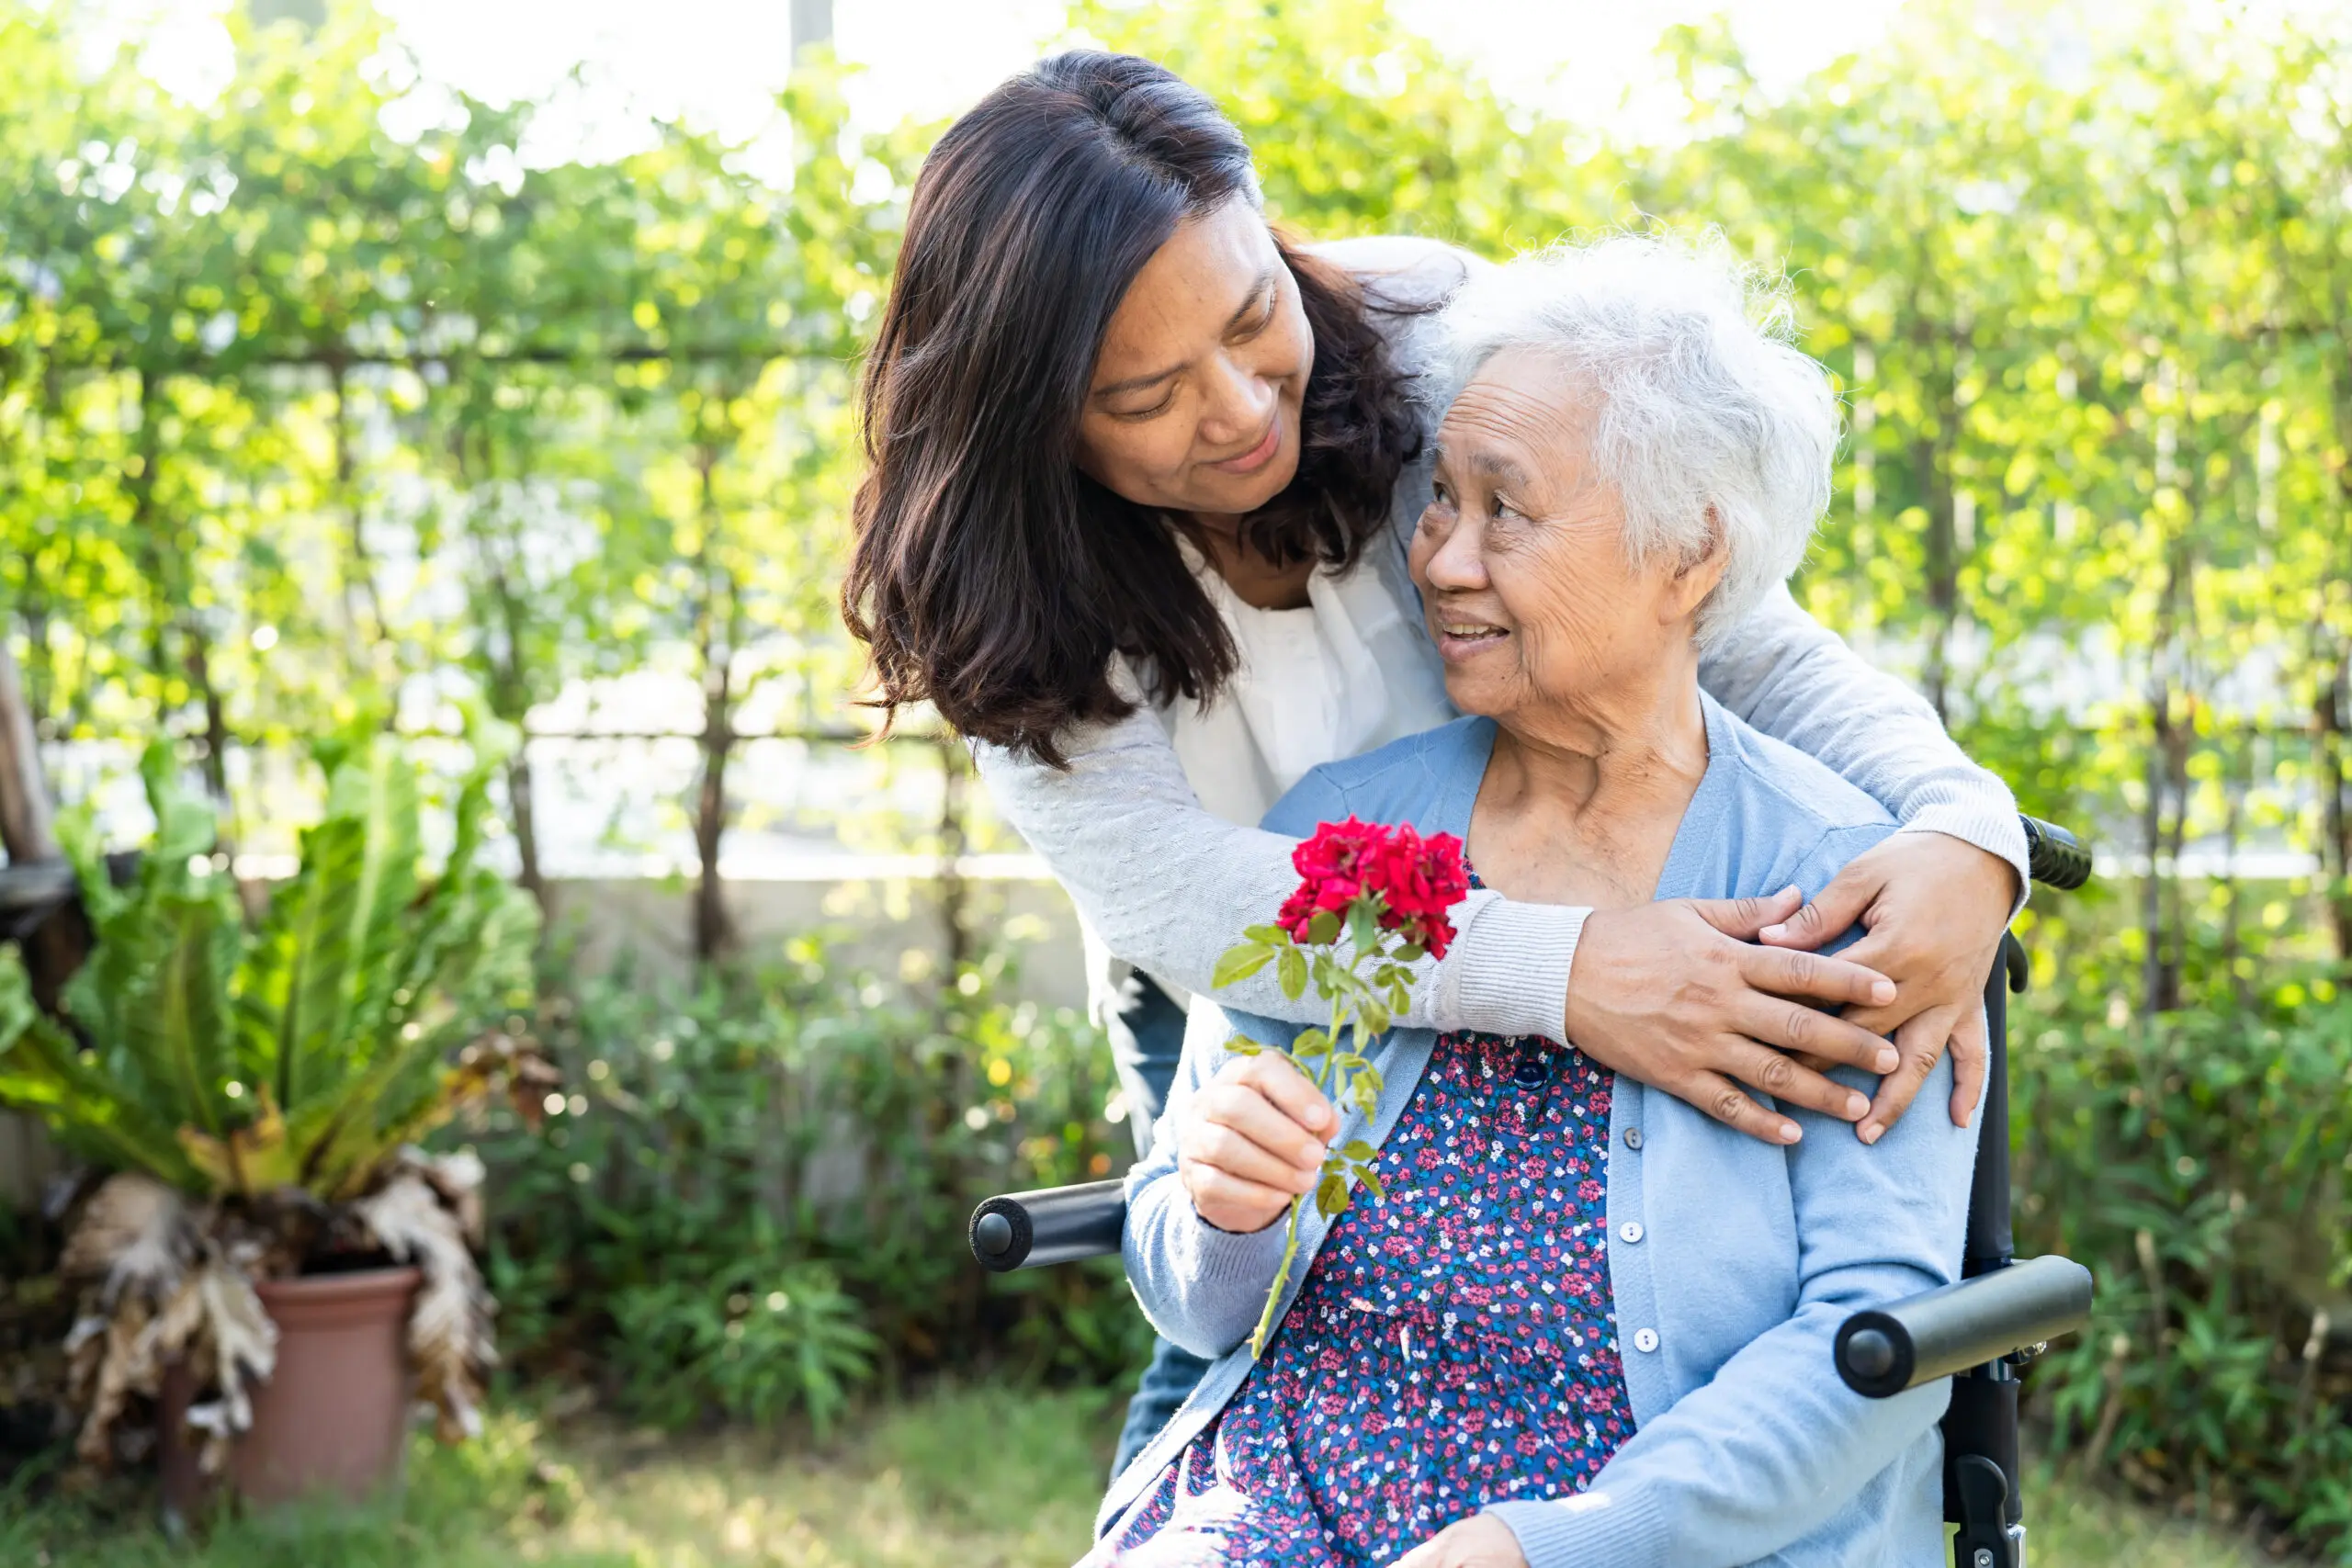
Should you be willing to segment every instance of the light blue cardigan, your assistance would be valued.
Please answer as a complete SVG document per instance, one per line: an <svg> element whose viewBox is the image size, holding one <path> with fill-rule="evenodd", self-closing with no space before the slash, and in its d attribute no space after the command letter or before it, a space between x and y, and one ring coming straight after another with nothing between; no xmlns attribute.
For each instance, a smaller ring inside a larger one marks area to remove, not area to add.
<svg viewBox="0 0 2352 1568"><path fill-rule="evenodd" d="M1580 1495L1502 1502L1488 1509L1513 1529L1532 1568L1729 1568L1750 1563L1828 1568L1938 1563L1943 1555L1938 1429L1950 1385L1942 1382L1888 1401L1865 1401L1844 1387L1831 1363L1834 1330L1849 1313L1951 1282L1958 1277L1975 1136L1940 1114L1912 1113L1867 1148L1846 1123L1798 1111L1804 1140L1783 1149L1740 1135L1673 1098L1620 1077L1613 1099L1607 1181L1608 1252L1618 1337L1637 1430ZM1197 1004L1170 1107L1150 1156L1128 1178L1127 1273L1148 1317L1163 1335L1216 1363L1183 1409L1113 1484L1097 1523L1110 1529L1241 1385L1252 1364L1246 1346L1279 1260L1283 1227L1232 1235L1200 1221L1177 1177L1171 1131L1189 1097L1223 1065L1233 1028L1265 1043L1287 1043L1296 1027ZM1810 758L1748 728L1702 694L1711 760L1674 840L1657 897L1765 896L1792 884L1816 893L1840 866L1894 829L1881 806ZM1265 827L1295 837L1349 816L1464 836L1496 733L1490 720L1468 718L1312 773L1272 809ZM1343 1134L1381 1142L1407 1107L1435 1041L1430 1031L1395 1030L1375 1046L1385 1089L1369 1124L1351 1112ZM1294 1300L1328 1228L1308 1205L1288 1291ZM1951 1087L1948 1060L1917 1098L1920 1107L1940 1107Z"/></svg>

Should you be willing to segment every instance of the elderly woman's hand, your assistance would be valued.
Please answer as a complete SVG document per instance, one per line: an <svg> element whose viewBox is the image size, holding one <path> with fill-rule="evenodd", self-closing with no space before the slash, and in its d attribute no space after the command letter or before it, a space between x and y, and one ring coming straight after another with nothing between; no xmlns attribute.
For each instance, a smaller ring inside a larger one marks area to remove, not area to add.
<svg viewBox="0 0 2352 1568"><path fill-rule="evenodd" d="M1203 1220L1220 1230L1246 1234L1264 1229L1285 1213L1295 1198L1315 1190L1339 1117L1327 1098L1283 1055L1269 1051L1231 1061L1189 1102L1176 1133L1180 1178Z"/></svg>
<svg viewBox="0 0 2352 1568"><path fill-rule="evenodd" d="M1759 940L1781 948L1815 949L1860 922L1868 933L1838 956L1879 970L1895 981L1896 998L1847 1014L1852 1025L1894 1036L1903 1066L1883 1082L1859 1133L1871 1143L1905 1112L1949 1044L1954 1058L1954 1085L1950 1112L1954 1124L1967 1126L1984 1089L1988 1055L1984 1020L1978 1004L2015 905L2018 878L2007 861L1939 831L1894 834L1849 863L1815 899L1785 922L1764 926Z"/></svg>
<svg viewBox="0 0 2352 1568"><path fill-rule="evenodd" d="M1514 1531L1491 1515L1479 1514L1455 1523L1397 1560L1393 1568L1528 1568Z"/></svg>
<svg viewBox="0 0 2352 1568"><path fill-rule="evenodd" d="M1897 1066L1896 1048L1872 1031L1819 1010L1812 1002L1883 1007L1899 994L1887 976L1845 958L1753 945L1758 931L1795 916L1804 899L1793 887L1770 898L1662 901L1589 915L1576 952L1566 1007L1566 1033L1576 1046L1601 1065L1666 1091L1750 1135L1773 1144L1792 1144L1801 1136L1797 1123L1742 1091L1741 1084L1769 1094L1780 1104L1804 1107L1849 1121L1860 1120L1871 1104L1864 1096L1815 1069L1840 1063L1884 1075Z"/></svg>

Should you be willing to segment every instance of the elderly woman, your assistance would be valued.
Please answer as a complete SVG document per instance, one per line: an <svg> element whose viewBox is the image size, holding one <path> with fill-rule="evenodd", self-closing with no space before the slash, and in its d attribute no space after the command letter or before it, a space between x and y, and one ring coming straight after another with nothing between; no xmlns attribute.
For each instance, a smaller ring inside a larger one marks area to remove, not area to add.
<svg viewBox="0 0 2352 1568"><path fill-rule="evenodd" d="M1974 1134L1937 1118L1907 1117L1871 1148L1793 1109L1805 1135L1779 1146L1741 1136L1696 1108L1603 1071L1570 1043L1396 1029L1377 1048L1385 1089L1371 1117L1340 1113L1281 1056L1227 1052L1228 1031L1286 1044L1295 1027L1200 1006L1152 1155L1131 1177L1126 1267L1149 1315L1169 1338L1216 1362L1193 1400L1113 1484L1099 1553L1124 1561L1618 1568L1928 1563L1940 1555L1939 1385L1880 1403L1850 1393L1832 1371L1832 1334L1848 1313L1957 1279ZM1725 262L1645 240L1620 239L1521 261L1471 281L1447 311L1458 392L1439 430L1435 485L1409 559L1461 720L1309 773L1265 823L1294 837L1350 815L1461 836L1475 874L1512 899L1573 906L1814 891L1894 828L1883 807L1814 760L1748 728L1700 689L1701 652L1792 572L1827 500L1838 420L1821 368L1753 319L1740 275ZM1308 1205L1288 1303L1261 1360L1245 1345L1275 1276L1290 1199L1312 1190L1327 1145L1361 1136L1375 1144L1384 1194L1324 1223Z"/></svg>

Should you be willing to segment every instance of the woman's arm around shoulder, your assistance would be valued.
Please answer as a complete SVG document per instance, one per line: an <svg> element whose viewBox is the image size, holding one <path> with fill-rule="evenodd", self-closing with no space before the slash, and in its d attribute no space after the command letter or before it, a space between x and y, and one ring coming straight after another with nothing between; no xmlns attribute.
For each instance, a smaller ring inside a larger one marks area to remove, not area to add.
<svg viewBox="0 0 2352 1568"><path fill-rule="evenodd" d="M2018 906L2027 882L2026 847L2013 795L2000 779L1972 761L1949 737L1931 706L1898 680L1874 669L1805 611L1781 587L1708 652L1702 663L1701 681L1716 699L1753 727L1816 758L1887 807L1905 832L1940 831L2008 863L2016 874Z"/></svg>
<svg viewBox="0 0 2352 1568"><path fill-rule="evenodd" d="M1216 960L1251 925L1269 920L1298 880L1290 860L1295 839L1347 814L1347 795L1320 770L1302 781L1267 819L1280 833L1240 827L1210 816L1195 799L1163 727L1149 711L1139 709L1124 720L1076 729L1066 740L1067 770L981 744L975 756L996 806L1057 877L1088 923L1115 955L1195 993L1207 993ZM1584 910L1508 902L1484 890L1471 895L1455 914L1462 935L1442 961L1419 965L1404 1025L1559 1036L1568 974ZM1320 1016L1313 999L1290 1000L1269 970L1216 993L1235 1008L1305 1025Z"/></svg>

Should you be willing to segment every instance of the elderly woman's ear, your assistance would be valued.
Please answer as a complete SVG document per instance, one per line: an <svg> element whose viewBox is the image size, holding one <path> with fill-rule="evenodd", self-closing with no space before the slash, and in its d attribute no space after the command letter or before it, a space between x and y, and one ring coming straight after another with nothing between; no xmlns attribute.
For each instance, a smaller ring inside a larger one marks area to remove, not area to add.
<svg viewBox="0 0 2352 1568"><path fill-rule="evenodd" d="M1699 611L1722 581L1730 560L1726 535L1716 510L1712 504L1705 509L1708 535L1701 550L1686 556L1675 570L1670 590L1660 608L1660 624L1674 625L1695 620Z"/></svg>

